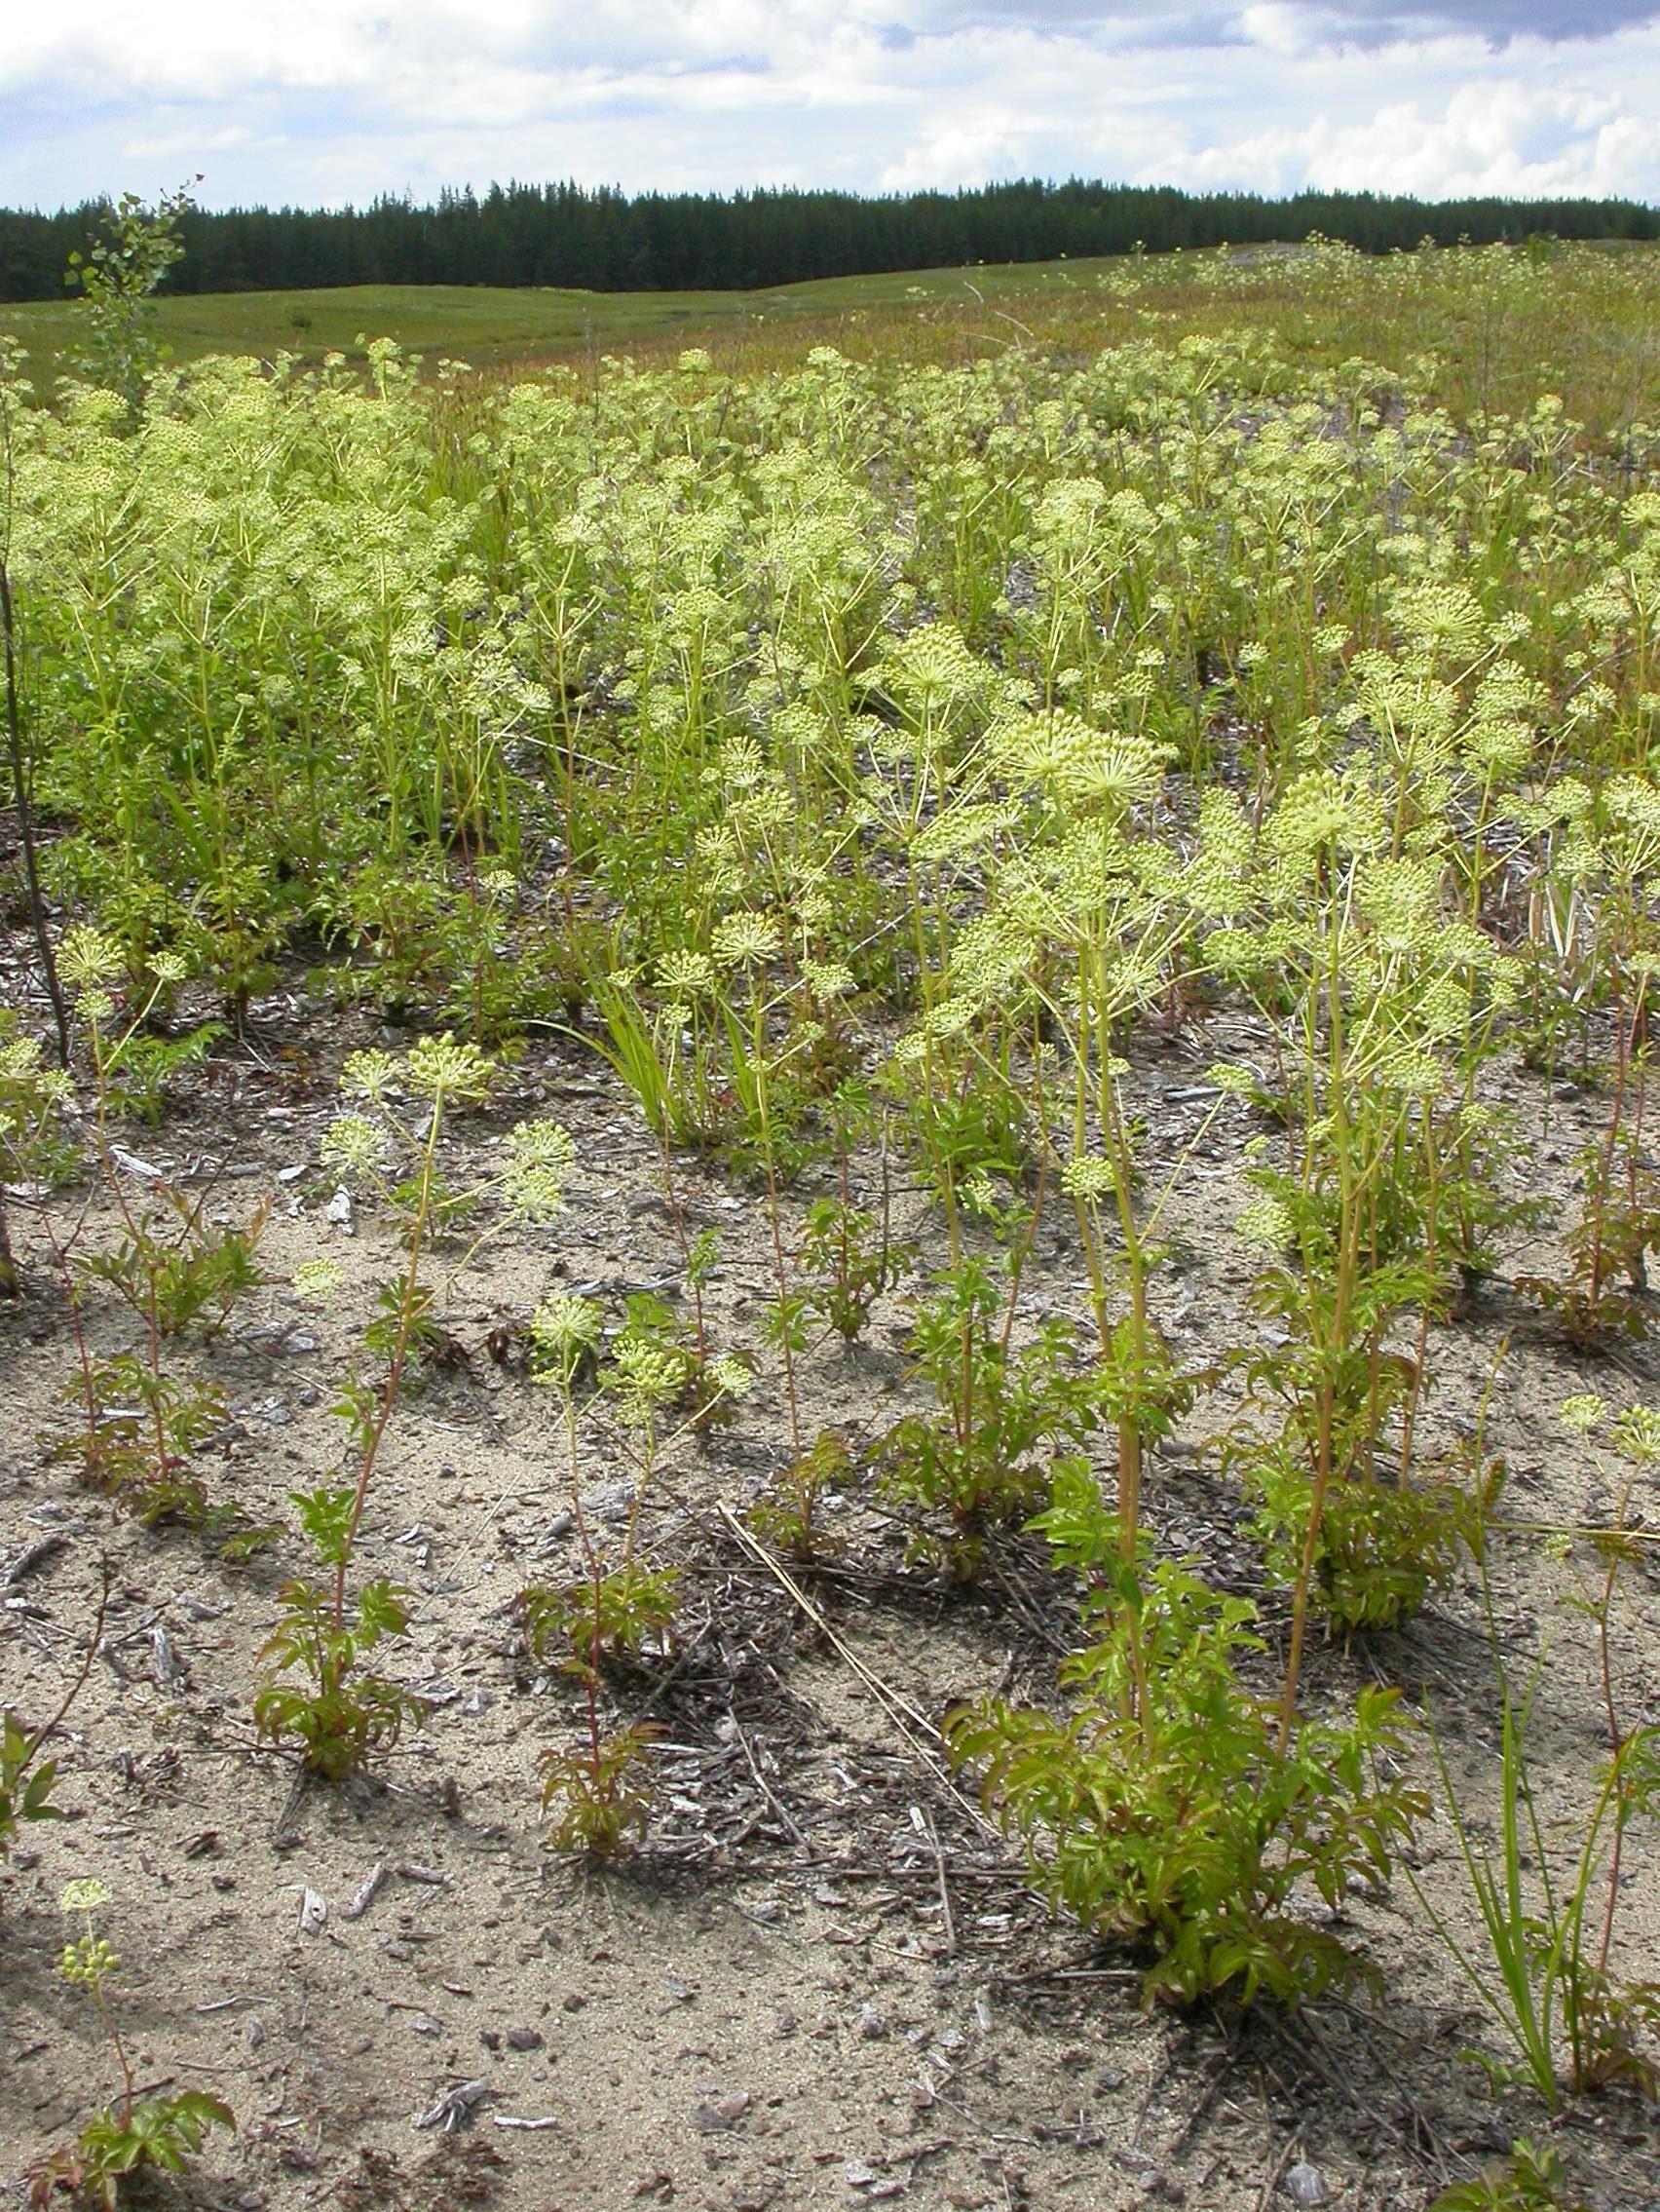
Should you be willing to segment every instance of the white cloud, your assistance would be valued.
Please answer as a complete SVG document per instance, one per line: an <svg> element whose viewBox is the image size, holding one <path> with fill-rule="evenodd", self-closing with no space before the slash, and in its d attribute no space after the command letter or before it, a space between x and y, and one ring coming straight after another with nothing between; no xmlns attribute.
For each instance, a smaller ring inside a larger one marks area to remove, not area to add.
<svg viewBox="0 0 1660 2212"><path fill-rule="evenodd" d="M1283 190L1305 184L1420 192L1614 193L1660 201L1660 19L1632 20L1639 0L1197 0L1158 13L1121 0L64 0L19 16L0 47L0 202L50 205L130 187L151 194L201 169L205 204L362 201L383 190L570 175L638 189L731 189L764 181L894 189L1033 172Z"/></svg>
<svg viewBox="0 0 1660 2212"><path fill-rule="evenodd" d="M1264 52L1289 59L1302 55L1315 40L1311 35L1313 28L1306 11L1284 0L1260 0L1260 4L1248 6L1241 12L1240 24L1247 39Z"/></svg>
<svg viewBox="0 0 1660 2212"><path fill-rule="evenodd" d="M1587 81L1515 72L1513 50L1504 68L1470 75L1433 67L1438 54L1427 51L1418 88L1399 59L1377 87L1371 112L1345 112L1337 99L1324 102L1307 120L1281 121L1193 152L1195 176L1212 185L1233 184L1242 174L1260 176L1277 188L1368 188L1427 198L1451 198L1490 193L1529 198L1588 194L1653 199L1660 181L1654 132L1634 108L1652 107L1648 95Z"/></svg>
<svg viewBox="0 0 1660 2212"><path fill-rule="evenodd" d="M1020 118L1002 111L965 115L931 132L884 168L877 181L881 191L906 191L941 187L953 188L966 180L992 180L1019 173L1026 166L1024 155L1030 136Z"/></svg>

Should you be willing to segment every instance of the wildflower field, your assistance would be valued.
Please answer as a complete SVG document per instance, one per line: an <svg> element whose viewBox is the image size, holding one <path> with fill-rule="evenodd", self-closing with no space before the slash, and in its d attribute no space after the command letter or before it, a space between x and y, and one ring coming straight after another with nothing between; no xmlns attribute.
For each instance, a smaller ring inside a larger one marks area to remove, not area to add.
<svg viewBox="0 0 1660 2212"><path fill-rule="evenodd" d="M48 405L0 355L0 547L9 771L0 850L0 2178L27 2199L263 2206L1055 2206L1608 2208L1659 2202L1659 1369L1645 1254L1660 1238L1646 993L1660 955L1660 253L1489 249L1362 260L1319 244L1282 256L1043 273L1029 291L904 287L843 322L483 373L375 342L317 363L207 355L126 394L67 381Z"/></svg>

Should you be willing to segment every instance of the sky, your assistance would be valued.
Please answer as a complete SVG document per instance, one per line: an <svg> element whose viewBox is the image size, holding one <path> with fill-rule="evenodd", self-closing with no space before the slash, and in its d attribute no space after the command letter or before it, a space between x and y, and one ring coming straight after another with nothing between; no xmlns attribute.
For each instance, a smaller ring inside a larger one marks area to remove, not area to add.
<svg viewBox="0 0 1660 2212"><path fill-rule="evenodd" d="M1306 185L1447 196L1594 194L1660 202L1660 0L12 0L0 48L0 205L53 207L132 189L149 200L201 172L201 205L333 205L512 178L724 192L763 183L887 191L1038 175L1285 193Z"/></svg>

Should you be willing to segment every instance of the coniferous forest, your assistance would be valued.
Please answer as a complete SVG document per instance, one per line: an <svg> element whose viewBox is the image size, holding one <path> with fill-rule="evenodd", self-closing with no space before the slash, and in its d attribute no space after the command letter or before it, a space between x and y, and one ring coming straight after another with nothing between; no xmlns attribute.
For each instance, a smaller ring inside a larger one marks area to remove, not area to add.
<svg viewBox="0 0 1660 2212"><path fill-rule="evenodd" d="M434 206L384 196L366 208L187 210L180 224L185 252L164 288L208 293L380 284L585 287L598 290L751 288L831 277L985 261L1005 262L1302 239L1314 231L1373 252L1411 248L1422 241L1485 244L1546 233L1566 239L1652 239L1660 234L1660 212L1634 201L1480 199L1437 202L1362 193L1304 192L1281 200L1249 193L1199 193L1075 180L1057 184L1023 179L971 190L866 197L841 191L771 189L732 194L636 194L565 182L443 191ZM68 254L88 249L107 210L103 201L53 212L0 209L0 301L60 297Z"/></svg>

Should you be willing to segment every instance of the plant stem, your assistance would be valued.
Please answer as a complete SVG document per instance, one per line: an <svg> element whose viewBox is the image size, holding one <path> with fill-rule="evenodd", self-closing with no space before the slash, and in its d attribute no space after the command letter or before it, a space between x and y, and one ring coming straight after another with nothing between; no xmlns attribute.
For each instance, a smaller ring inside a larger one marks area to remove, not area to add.
<svg viewBox="0 0 1660 2212"><path fill-rule="evenodd" d="M0 552L0 631L3 635L7 734L16 813L31 924L54 1018L59 1067L68 1068L70 1057L70 1032L68 1011L57 972L39 877L30 790L31 778L24 745L19 682L14 601L7 557Z"/></svg>
<svg viewBox="0 0 1660 2212"><path fill-rule="evenodd" d="M442 1120L443 1094L435 1091L418 1178L415 1211L410 1230L408 1262L402 1281L396 1331L377 1417L366 1438L336 1571L333 1597L333 1621L336 1634L344 1630L346 1581L355 1542L382 1440L396 1406L421 1295L418 1270L430 1212L437 1143Z"/></svg>
<svg viewBox="0 0 1660 2212"><path fill-rule="evenodd" d="M123 2078L122 2123L125 2128L131 2124L135 2096L134 2074L104 1995L102 1974L94 1971L90 1978L95 2006L118 2062Z"/></svg>
<svg viewBox="0 0 1660 2212"><path fill-rule="evenodd" d="M788 1308L788 1271L783 1246L770 1102L769 1071L766 1058L765 1011L757 991L754 1012L754 1053L755 1079L768 1194L768 1211L783 1327L780 1334L787 1405L793 1456L799 1459L803 1452Z"/></svg>

